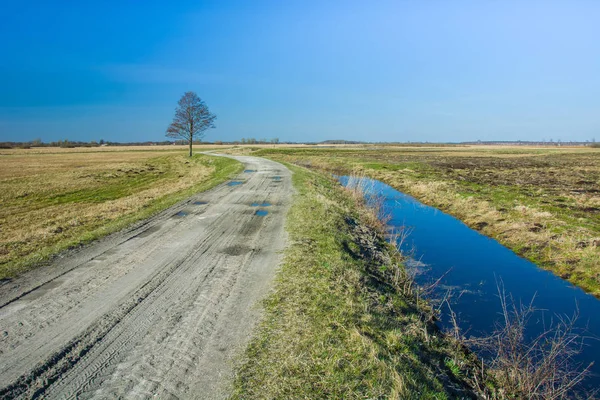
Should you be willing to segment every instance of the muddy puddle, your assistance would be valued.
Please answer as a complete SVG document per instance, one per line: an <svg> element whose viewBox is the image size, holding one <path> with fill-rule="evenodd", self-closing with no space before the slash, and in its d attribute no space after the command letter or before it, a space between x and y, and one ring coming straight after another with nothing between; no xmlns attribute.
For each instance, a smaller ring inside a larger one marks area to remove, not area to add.
<svg viewBox="0 0 600 400"><path fill-rule="evenodd" d="M248 253L253 250L249 247L244 245L235 245L224 248L221 252L221 253L232 256L239 256L244 255Z"/></svg>

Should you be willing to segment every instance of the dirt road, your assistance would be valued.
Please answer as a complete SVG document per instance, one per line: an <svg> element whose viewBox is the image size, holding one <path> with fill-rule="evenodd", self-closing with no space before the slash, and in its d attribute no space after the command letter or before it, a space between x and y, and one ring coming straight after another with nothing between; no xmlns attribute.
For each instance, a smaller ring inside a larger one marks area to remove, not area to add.
<svg viewBox="0 0 600 400"><path fill-rule="evenodd" d="M0 288L0 396L4 398L183 398L224 398L229 392L232 375L232 362L243 348L260 313L257 303L267 292L285 243L284 221L292 190L290 172L280 164L255 157L237 157L248 168L237 180L201 194L133 228L107 238L11 282L3 282Z"/></svg>

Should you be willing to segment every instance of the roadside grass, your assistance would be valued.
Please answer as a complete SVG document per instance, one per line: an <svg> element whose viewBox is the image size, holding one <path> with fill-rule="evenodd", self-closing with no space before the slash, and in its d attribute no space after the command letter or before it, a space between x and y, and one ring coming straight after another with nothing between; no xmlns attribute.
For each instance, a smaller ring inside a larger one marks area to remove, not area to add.
<svg viewBox="0 0 600 400"><path fill-rule="evenodd" d="M476 148L345 149L261 149L255 154L320 170L342 174L357 173L378 179L426 203L453 215L484 234L494 238L520 255L553 272L600 298L600 153L597 149L493 148L480 147Z"/></svg>
<svg viewBox="0 0 600 400"><path fill-rule="evenodd" d="M198 192L207 190L228 179L244 167L232 159L202 155L196 155L190 159L180 152L128 152L120 150L113 152L77 153L73 152L28 154L18 153L0 157L0 279L10 278L37 266L64 250L84 244L121 229L132 223L150 216Z"/></svg>
<svg viewBox="0 0 600 400"><path fill-rule="evenodd" d="M290 243L287 249L271 295L264 301L265 311L264 318L249 346L236 375L233 399L274 398L282 399L331 398L358 399L372 398L433 399L466 398L474 397L465 379L467 356L435 328L430 309L423 303L417 303L414 293L404 291L398 281L394 284L392 271L405 273L399 257L385 241L377 226L368 225L374 220L372 212L358 202L356 197L325 176L299 167L289 166L297 193L286 223Z"/></svg>

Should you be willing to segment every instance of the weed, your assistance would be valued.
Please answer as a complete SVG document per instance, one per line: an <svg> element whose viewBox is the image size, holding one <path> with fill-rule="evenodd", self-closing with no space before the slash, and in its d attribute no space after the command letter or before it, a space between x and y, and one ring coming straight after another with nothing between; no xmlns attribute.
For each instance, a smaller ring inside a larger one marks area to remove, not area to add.
<svg viewBox="0 0 600 400"><path fill-rule="evenodd" d="M458 365L457 361L454 360L454 358L445 358L444 362L447 368L451 371L454 376L458 378L462 378L463 377L463 373L460 366Z"/></svg>
<svg viewBox="0 0 600 400"><path fill-rule="evenodd" d="M461 338L462 342L477 349L481 354L485 354L486 363L498 389L495 393L495 397L506 398L549 399L563 399L578 396L593 398L596 393L579 393L578 386L589 373L590 365L578 365L572 358L583 350L584 337L575 326L578 314L571 316L555 316L556 320L550 322L544 330L535 337L528 337L527 326L533 318L538 318L533 299L529 304L517 304L512 297L506 294L501 284L498 285L498 291L502 309L501 321L492 333L483 337ZM458 330L455 319L454 331Z"/></svg>
<svg viewBox="0 0 600 400"><path fill-rule="evenodd" d="M234 398L244 399L259 398L419 398L427 399L470 398L475 396L461 378L453 375L443 363L450 353L450 343L435 329L425 309L417 306L410 290L404 294L406 274L400 260L387 243L377 225L371 226L373 211L361 205L351 193L325 177L297 167L290 167L294 171L293 181L298 193L288 216L287 227L290 241L271 296L265 302L265 318L249 347L236 378Z"/></svg>
<svg viewBox="0 0 600 400"><path fill-rule="evenodd" d="M577 149L492 148L486 147L400 148L391 146L362 148L308 149L279 148L258 150L257 154L340 175L352 174L378 179L397 189L413 196L423 202L456 216L470 226L495 239L525 257L600 298L600 227L600 160L598 150L589 147Z"/></svg>

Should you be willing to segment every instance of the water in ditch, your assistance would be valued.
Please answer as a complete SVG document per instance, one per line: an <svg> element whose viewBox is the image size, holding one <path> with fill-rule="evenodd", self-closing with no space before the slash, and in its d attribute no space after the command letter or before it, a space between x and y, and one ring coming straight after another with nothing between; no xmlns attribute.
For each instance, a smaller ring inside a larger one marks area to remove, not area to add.
<svg viewBox="0 0 600 400"><path fill-rule="evenodd" d="M459 220L432 207L427 206L379 181L369 180L367 185L368 191L384 199L383 212L390 216L390 229L397 231L406 230L410 233L401 244L402 252L412 255L408 267L413 269L417 283L421 285L428 285L442 278L433 293L433 297L442 298L450 289L452 310L457 314L460 328L470 336L482 336L490 333L501 319L501 306L498 289L500 285L516 303L528 304L533 300L533 305L538 310L527 326L527 337L534 337L547 328L549 323L556 320L557 316L572 316L578 313L577 331L586 336L583 351L575 357L575 362L587 365L591 362L597 362L591 368L590 375L582 384L588 388L600 388L600 301L577 287L521 257L502 245L470 228ZM443 328L450 328L450 321L447 308L442 308L440 324ZM340 177L340 183L348 184L348 177Z"/></svg>

